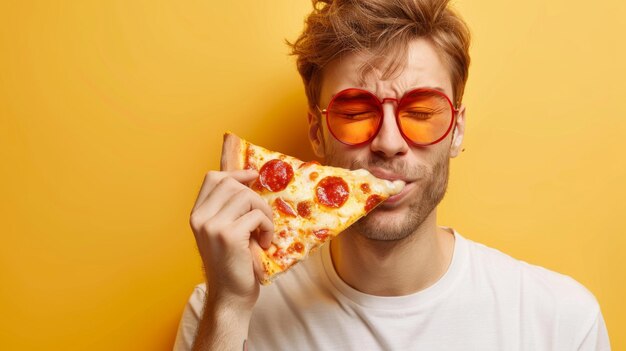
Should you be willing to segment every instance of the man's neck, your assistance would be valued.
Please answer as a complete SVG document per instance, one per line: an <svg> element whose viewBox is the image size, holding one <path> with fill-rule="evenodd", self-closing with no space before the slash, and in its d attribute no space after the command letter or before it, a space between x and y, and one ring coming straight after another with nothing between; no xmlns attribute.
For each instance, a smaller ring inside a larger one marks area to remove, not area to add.
<svg viewBox="0 0 626 351"><path fill-rule="evenodd" d="M352 287L366 294L381 296L397 296L406 295L420 291L432 285L440 279L447 270L451 261L454 248L454 237L452 233L438 227L436 223L436 208L426 219L418 229L407 238L396 241L379 241L368 239L356 232L348 230L340 235L331 242L331 255L335 269L342 280Z"/></svg>

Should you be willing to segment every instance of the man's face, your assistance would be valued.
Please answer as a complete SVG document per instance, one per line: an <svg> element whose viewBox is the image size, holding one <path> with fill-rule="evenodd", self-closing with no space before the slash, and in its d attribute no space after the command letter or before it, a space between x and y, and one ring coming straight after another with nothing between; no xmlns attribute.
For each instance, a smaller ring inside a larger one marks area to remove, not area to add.
<svg viewBox="0 0 626 351"><path fill-rule="evenodd" d="M361 146L348 146L335 139L330 133L324 117L320 119L311 116L309 133L315 151L318 156L325 158L327 164L352 169L364 168L380 178L404 180L407 184L402 192L386 201L351 227L365 237L376 240L401 240L415 231L436 207L445 194L448 178L449 158L458 154L463 136L464 126L464 108L457 114L455 128L439 143L424 147L415 147L408 143L402 136L396 123L394 112L396 103L384 103L384 116L381 129L375 138L368 144ZM420 87L441 88L449 98L453 99L451 80L448 70L430 42L419 38L410 44L407 57L407 63L403 71L388 80L380 80L380 70L375 69L366 77L364 85L359 83L359 73L358 69L366 58L355 54L346 55L331 62L324 70L319 105L321 109L326 108L334 94L346 88L360 88L374 93L379 99L392 98L400 99L405 92Z"/></svg>

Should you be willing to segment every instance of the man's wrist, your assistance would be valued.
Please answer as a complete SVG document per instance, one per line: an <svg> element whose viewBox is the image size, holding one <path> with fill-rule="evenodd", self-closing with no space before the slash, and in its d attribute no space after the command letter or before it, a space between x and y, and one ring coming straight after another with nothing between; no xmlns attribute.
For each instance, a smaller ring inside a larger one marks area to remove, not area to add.
<svg viewBox="0 0 626 351"><path fill-rule="evenodd" d="M204 318L212 320L215 326L228 326L229 332L233 338L239 339L242 343L247 337L253 306L243 303L238 298L230 298L220 297L207 293L204 314Z"/></svg>
<svg viewBox="0 0 626 351"><path fill-rule="evenodd" d="M255 302L249 301L247 299L234 296L227 296L218 293L213 289L208 289L205 298L205 309L221 316L237 319L244 318L250 318Z"/></svg>
<svg viewBox="0 0 626 351"><path fill-rule="evenodd" d="M251 309L241 309L235 308L230 304L207 300L204 307L203 316L199 326L193 350L224 350L241 351L246 343L244 343L248 336L248 330L250 322L251 313Z"/></svg>
<svg viewBox="0 0 626 351"><path fill-rule="evenodd" d="M245 326L246 331L253 311L249 308L241 307L229 301L211 301L206 304L204 315L206 317L215 319L217 321L228 321L238 326Z"/></svg>

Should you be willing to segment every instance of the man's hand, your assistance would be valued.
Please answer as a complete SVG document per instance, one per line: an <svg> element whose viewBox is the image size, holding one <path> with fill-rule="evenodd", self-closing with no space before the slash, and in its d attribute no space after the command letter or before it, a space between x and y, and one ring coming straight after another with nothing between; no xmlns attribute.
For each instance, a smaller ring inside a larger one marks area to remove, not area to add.
<svg viewBox="0 0 626 351"><path fill-rule="evenodd" d="M247 326L252 309L258 298L260 287L255 275L255 269L260 272L260 267L255 267L256 263L252 251L257 246L268 248L273 237L272 209L262 198L244 184L255 179L258 175L257 171L245 170L237 171L211 171L207 173L190 216L190 224L194 233L197 245L204 264L207 281L207 295L204 316L199 328L196 344L203 349L228 349L226 345L232 342L240 346L247 333Z"/></svg>

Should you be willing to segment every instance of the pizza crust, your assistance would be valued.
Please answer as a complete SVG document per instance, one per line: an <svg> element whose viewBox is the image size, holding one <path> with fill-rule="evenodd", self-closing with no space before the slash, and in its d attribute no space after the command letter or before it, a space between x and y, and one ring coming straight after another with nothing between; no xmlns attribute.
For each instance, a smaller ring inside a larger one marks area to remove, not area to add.
<svg viewBox="0 0 626 351"><path fill-rule="evenodd" d="M245 163L246 145L240 138L233 134L229 132L224 134L222 152L221 156L220 169L223 171L228 171L239 170L244 169Z"/></svg>
<svg viewBox="0 0 626 351"><path fill-rule="evenodd" d="M229 132L224 134L223 143L220 166L222 171L231 171L244 169L247 149L246 143L239 137ZM251 246L253 257L254 271L260 283L264 285L270 284L282 271L281 267L268 257L267 253L256 243Z"/></svg>
<svg viewBox="0 0 626 351"><path fill-rule="evenodd" d="M269 258L266 252L258 245L254 245L252 251L254 258L255 272L259 281L262 285L267 285L271 284L273 280L283 272L282 268L275 262Z"/></svg>

